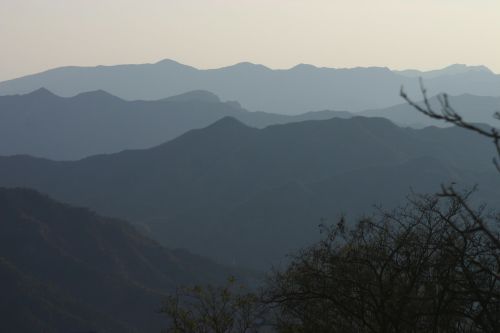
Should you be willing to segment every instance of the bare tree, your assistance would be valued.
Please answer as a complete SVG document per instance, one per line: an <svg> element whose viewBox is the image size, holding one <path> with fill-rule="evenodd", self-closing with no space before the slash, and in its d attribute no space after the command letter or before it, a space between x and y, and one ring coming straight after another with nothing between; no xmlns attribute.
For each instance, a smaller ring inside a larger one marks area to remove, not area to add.
<svg viewBox="0 0 500 333"><path fill-rule="evenodd" d="M423 100L420 104L410 98L402 87L400 94L405 101L419 112L429 117L447 122L459 127L479 134L491 140L496 148L497 156L493 158L493 164L500 173L500 164L498 159L500 156L500 134L497 128L481 126L465 121L459 113L451 106L448 94L441 94L437 96L440 106L440 110L436 110L432 107L422 80L420 80L420 84ZM440 195L444 197L454 198L460 201L467 211L468 218L462 226L454 226L464 234L476 233L478 232L484 234L493 247L500 249L500 235L499 231L500 223L498 216L494 216L488 220L479 217L470 206L466 204L465 198L459 193L455 189L452 185L443 186ZM496 112L494 117L500 121L500 113ZM495 274L499 279L500 277L498 270Z"/></svg>
<svg viewBox="0 0 500 333"><path fill-rule="evenodd" d="M471 259L480 263L486 269L492 270L495 263L491 262L491 251L486 245L483 238L465 239L453 226L456 220L460 220L466 210L461 201L450 197L445 203L439 196L423 196L411 199L407 206L391 212L382 212L373 219L363 219L352 229L347 228L344 221L332 228L325 228L326 234L323 240L294 256L291 263L284 272L275 272L271 279L266 295L266 300L278 308L277 328L282 332L477 332L499 332L500 322L498 315L500 300L497 296L500 286L489 274L476 271L477 264L471 265Z"/></svg>
<svg viewBox="0 0 500 333"><path fill-rule="evenodd" d="M475 210L467 201L467 195L457 192L453 185L442 185L442 189L438 196L454 200L460 204L465 210L459 219L445 219L443 220L455 230L462 240L463 263L461 268L468 277L468 282L466 286L471 292L475 292L478 305L470 310L477 320L483 323L488 331L492 329L491 325L493 317L498 317L500 313L498 302L500 298L497 287L500 282L500 215L496 213L484 214L484 207ZM492 141L496 149L497 156L493 158L493 164L500 173L500 134L497 128L489 126L478 125L465 121L462 117L451 105L450 100L447 94L442 94L437 96L439 103L439 111L432 107L422 80L420 81L423 103L418 103L413 100L401 88L401 96L410 105L419 112L431 118L441 120L462 128L476 133ZM500 113L496 112L494 117L500 121ZM496 327L496 332L500 331L500 328Z"/></svg>
<svg viewBox="0 0 500 333"><path fill-rule="evenodd" d="M445 93L436 96L440 106L440 110L436 110L432 107L426 90L421 78L420 80L420 87L423 99L422 103L420 104L409 97L402 86L400 91L400 95L405 101L419 112L431 118L444 121L454 125L477 133L492 140L497 152L498 157L500 157L500 134L498 129L490 126L487 128L465 121L462 117L450 104L449 96ZM500 166L497 158L495 157L492 161L500 173ZM496 112L494 116L498 120L500 120L500 112Z"/></svg>
<svg viewBox="0 0 500 333"><path fill-rule="evenodd" d="M452 185L443 185L441 192L435 195L411 196L406 206L390 211L381 210L374 217L361 219L354 227L348 227L344 219L332 227L323 227L324 236L322 240L291 257L291 261L284 271L276 271L271 274L263 295L258 297L230 280L226 286L182 288L166 300L162 312L171 320L167 332L208 333L256 332L262 330L264 319L269 316L269 306L273 308L276 330L286 333L327 332L352 333L418 333L423 332L446 333L500 332L500 214L487 211L484 205L476 207L470 204L470 196L474 191L460 192ZM491 139L499 155L493 161L500 173L500 135L498 130L466 122L451 106L447 94L437 96L442 110L433 110L422 84L423 103L417 103L410 99L402 88L401 96L418 111L432 118L443 120Z"/></svg>
<svg viewBox="0 0 500 333"><path fill-rule="evenodd" d="M174 294L166 298L160 312L168 317L170 324L165 332L170 333L246 333L257 332L262 326L264 321L265 305L261 303L255 293L249 292L243 285L237 284L234 278L230 278L227 284L219 287L211 286L199 286L178 288Z"/></svg>

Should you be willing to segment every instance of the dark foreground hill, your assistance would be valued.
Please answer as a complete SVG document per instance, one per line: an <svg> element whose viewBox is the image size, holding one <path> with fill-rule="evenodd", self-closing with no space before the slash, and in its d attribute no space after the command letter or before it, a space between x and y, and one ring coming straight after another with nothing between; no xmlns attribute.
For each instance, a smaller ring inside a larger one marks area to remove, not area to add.
<svg viewBox="0 0 500 333"><path fill-rule="evenodd" d="M44 88L24 95L0 96L0 155L26 154L59 160L77 159L98 154L118 152L127 149L149 148L174 138L192 129L204 127L226 116L232 116L251 126L264 127L269 125L311 119L326 119L334 117L349 117L350 113L329 111L307 113L299 116L289 116L259 112L248 112L235 102L221 102L219 98L213 94L205 91L195 91L156 101L138 101L128 102L102 91L87 92L68 98L59 97Z"/></svg>
<svg viewBox="0 0 500 333"><path fill-rule="evenodd" d="M219 283L235 272L181 250L168 250L137 232L135 228L122 221L103 217L83 208L77 208L56 202L37 192L25 189L0 189L0 307L2 332L160 332L163 320L157 312L163 296L179 285L206 282Z"/></svg>
<svg viewBox="0 0 500 333"><path fill-rule="evenodd" d="M59 162L22 156L0 158L0 186L29 186L49 193L59 199L91 207L101 213L129 219L149 229L153 237L170 246L187 248L225 263L264 268L283 259L286 254L318 238L318 225L323 217L332 222L343 212L353 217L368 211L375 203L390 207L402 201L412 188L416 192L436 192L442 182L455 181L462 186L480 183L479 199L495 202L499 194L498 178L490 161L494 153L491 143L471 133L455 128L403 129L384 119L356 117L349 119L336 118L320 121L308 121L257 129L248 127L233 118L225 118L206 128L189 132L176 139L151 149L126 151L117 154L96 156L73 162Z"/></svg>
<svg viewBox="0 0 500 333"><path fill-rule="evenodd" d="M44 87L62 96L72 96L79 93L99 89L128 100L144 99L153 100L198 89L211 91L225 100L237 100L250 110L287 114L296 114L309 110L322 110L326 109L356 111L368 109L389 107L401 102L398 94L401 84L405 86L411 94L417 94L419 90L418 77L422 76L431 96L444 91L454 95L466 93L484 96L498 96L500 89L500 76L483 66L453 65L438 71L426 72L404 71L400 72L381 67L359 68L321 68L310 65L301 64L289 69L274 70L261 65L246 62L222 68L202 70L166 59L153 64L83 67L62 67L0 83L0 94L28 93L39 88Z"/></svg>

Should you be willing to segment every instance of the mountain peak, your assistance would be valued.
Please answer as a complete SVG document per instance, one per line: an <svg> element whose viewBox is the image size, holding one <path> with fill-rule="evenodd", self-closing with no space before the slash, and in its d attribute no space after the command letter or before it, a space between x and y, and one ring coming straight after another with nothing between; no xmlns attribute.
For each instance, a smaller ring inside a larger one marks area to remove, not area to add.
<svg viewBox="0 0 500 333"><path fill-rule="evenodd" d="M471 66L464 64L452 64L442 69L441 71L448 74L460 74L473 71L476 72L487 72L492 73L492 71L487 67L483 65L475 66Z"/></svg>
<svg viewBox="0 0 500 333"><path fill-rule="evenodd" d="M318 67L314 66L315 65L301 63L296 65L289 69L292 70L311 70L318 69Z"/></svg>
<svg viewBox="0 0 500 333"><path fill-rule="evenodd" d="M194 69L194 67L189 66L176 61L171 59L163 59L153 64L156 66L168 67L173 68L187 68Z"/></svg>
<svg viewBox="0 0 500 333"><path fill-rule="evenodd" d="M261 64L257 64L249 62L242 62L226 67L222 67L225 69L244 69L242 70L251 69L270 70L269 68Z"/></svg>
<svg viewBox="0 0 500 333"><path fill-rule="evenodd" d="M207 128L216 129L227 129L231 128L244 129L250 129L252 128L244 124L235 118L230 116L226 116L213 123L213 124L207 127Z"/></svg>
<svg viewBox="0 0 500 333"><path fill-rule="evenodd" d="M470 73L472 72L477 73L484 73L495 74L489 68L483 65L476 66L472 66L464 64L453 64L443 68L434 70L426 71L417 70L411 69L409 70L395 71L396 73L401 74L408 77L421 77L425 79L429 79L434 78L445 75L456 75Z"/></svg>
<svg viewBox="0 0 500 333"><path fill-rule="evenodd" d="M81 93L74 96L73 98L79 99L101 101L124 101L118 97L111 94L103 90L99 89L95 90Z"/></svg>
<svg viewBox="0 0 500 333"><path fill-rule="evenodd" d="M166 58L167 59L163 59L155 63L155 64L160 65L167 65L169 64L180 65L182 64L174 60Z"/></svg>
<svg viewBox="0 0 500 333"><path fill-rule="evenodd" d="M60 97L56 95L49 90L44 87L42 87L40 88L35 90L25 95L36 98L47 98Z"/></svg>
<svg viewBox="0 0 500 333"><path fill-rule="evenodd" d="M216 103L220 103L221 101L219 97L213 93L205 90L195 90L191 91L177 95L172 96L162 100L164 101L175 102L183 102L194 101L199 102Z"/></svg>

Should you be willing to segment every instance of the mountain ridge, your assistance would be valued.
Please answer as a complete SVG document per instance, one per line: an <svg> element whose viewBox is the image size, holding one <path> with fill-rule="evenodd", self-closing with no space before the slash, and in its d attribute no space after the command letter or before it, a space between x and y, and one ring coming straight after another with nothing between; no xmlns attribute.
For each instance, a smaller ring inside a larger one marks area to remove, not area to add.
<svg viewBox="0 0 500 333"><path fill-rule="evenodd" d="M26 154L60 160L73 160L93 155L114 153L122 150L148 148L172 139L192 129L204 127L225 116L232 116L249 125L261 128L271 124L291 122L307 119L325 119L331 117L350 117L347 112L326 111L295 116L290 116L257 112L249 112L236 102L222 102L218 96L208 91L197 90L154 101L126 101L105 91L97 90L82 93L69 97L60 97L44 87L25 95L0 96L0 155Z"/></svg>
<svg viewBox="0 0 500 333"><path fill-rule="evenodd" d="M497 192L496 177L488 176L495 171L488 156L495 155L491 144L469 132L454 128L428 128L420 130L398 127L387 119L356 117L347 119L314 120L271 126L261 129L251 128L234 119L225 118L205 128L190 131L170 141L152 148L91 157L78 161L58 162L21 156L0 158L0 186L24 186L47 192L58 200L90 207L101 214L127 219L139 225L164 244L174 247L184 246L195 253L202 253L219 262L264 269L263 256L268 264L279 262L286 253L306 245L318 237L316 226L322 218L335 216L346 211L351 216L365 212L374 202L392 207L401 201L411 190L426 193L440 190L438 185L452 181L468 187L478 180L487 196L479 198L491 203Z"/></svg>
<svg viewBox="0 0 500 333"><path fill-rule="evenodd" d="M163 325L163 319L155 310L161 306L162 299L179 285L199 283L222 283L231 275L235 274L241 278L247 274L241 270L220 266L208 260L180 250L170 250L147 238L126 222L100 216L90 210L57 202L45 195L29 189L15 188L0 188L0 276L16 283L0 286L2 293L0 308L13 315L3 318L3 328L14 332L31 332L43 330L58 332L102 330L106 332L132 332L159 331Z"/></svg>
<svg viewBox="0 0 500 333"><path fill-rule="evenodd" d="M480 96L466 93L454 96L448 96L450 105L466 121L474 123L482 123L491 126L498 127L500 123L494 116L496 112L500 111L500 97L484 96ZM447 127L452 125L443 121L433 119L422 114L406 103L401 103L384 109L376 109L361 111L358 115L369 117L377 116L389 119L400 126L408 126L418 128L429 126ZM436 112L441 112L441 105L436 95L429 98L429 102ZM423 105L423 101L418 100L419 105Z"/></svg>
<svg viewBox="0 0 500 333"><path fill-rule="evenodd" d="M84 91L101 89L126 100L153 100L194 90L205 90L213 92L224 100L237 100L251 110L287 114L296 114L309 110L334 109L339 110L358 111L374 108L384 108L396 104L400 101L398 94L399 89L403 84L411 94L419 94L419 84L416 75L428 76L425 82L428 91L432 94L447 92L453 95L464 93L488 96L497 96L500 90L500 76L485 68L465 67L456 65L430 74L418 74L410 75L403 71L394 71L384 67L330 68L307 65L294 66L288 69L272 69L262 65L245 62L225 67L210 69L199 69L170 60L165 60L152 64L58 68L7 81L0 82L0 94L25 93L44 86L62 96L70 96Z"/></svg>

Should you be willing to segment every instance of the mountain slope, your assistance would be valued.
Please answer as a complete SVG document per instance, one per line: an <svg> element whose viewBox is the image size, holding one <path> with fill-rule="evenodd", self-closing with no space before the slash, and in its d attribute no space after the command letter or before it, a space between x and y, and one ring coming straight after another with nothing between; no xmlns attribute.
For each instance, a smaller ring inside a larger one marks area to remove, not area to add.
<svg viewBox="0 0 500 333"><path fill-rule="evenodd" d="M0 83L0 94L26 93L44 87L62 96L72 96L82 92L101 89L128 100L144 99L153 100L194 90L208 90L218 95L224 100L237 100L250 110L289 114L297 114L304 111L326 109L356 111L388 107L401 102L398 93L403 84L410 94L417 94L419 90L418 79L413 75L376 67L347 69L321 68L310 65L300 65L284 70L273 70L261 65L242 63L218 69L200 70L168 59L154 64L83 67L63 67L32 75ZM500 91L500 76L488 70L479 70L475 67L460 67L459 70L452 68L428 74L425 83L430 95L445 92L455 95L466 93L485 96L498 96Z"/></svg>
<svg viewBox="0 0 500 333"><path fill-rule="evenodd" d="M24 274L4 258L0 257L0 278L2 282L0 289L2 296L0 303L0 309L2 313L2 327L5 331L14 332L65 332L69 331L82 332L100 331L105 332L130 332L131 328L124 324L116 321L70 298L63 293Z"/></svg>
<svg viewBox="0 0 500 333"><path fill-rule="evenodd" d="M149 229L155 238L167 244L182 246L225 263L267 268L269 262L276 263L288 252L306 244L317 235L317 225L322 218L334 217L343 212L356 216L376 203L392 206L403 200L411 189L422 192L436 192L442 182L453 181L465 186L474 184L477 178L488 195L479 199L493 202L498 192L497 179L489 158L495 154L490 143L471 133L455 128L428 128L421 130L399 128L386 119L355 117L350 119L335 118L321 121L311 121L271 126L261 129L250 128L232 118L225 118L206 128L191 131L174 140L153 148L92 157L74 162L58 162L21 156L0 158L0 186L28 186L47 192L59 199L91 207L102 213L129 219Z"/></svg>
<svg viewBox="0 0 500 333"><path fill-rule="evenodd" d="M113 153L128 149L149 148L171 139L191 129L204 127L225 116L234 116L250 126L264 127L268 125L311 119L325 119L337 116L349 118L349 113L329 111L310 113L295 117L261 112L249 112L243 109L235 102L222 103L214 94L204 91L195 91L156 101L138 101L128 102L102 91L86 92L70 98L63 98L53 94L46 89L40 89L25 95L0 96L0 155L26 154L59 160L76 159L98 154Z"/></svg>
<svg viewBox="0 0 500 333"><path fill-rule="evenodd" d="M9 331L22 332L74 332L78 331L127 332L159 331L163 320L157 312L163 296L179 285L206 282L222 282L227 276L239 272L219 266L181 250L172 251L164 248L137 232L133 227L122 221L102 217L86 209L73 207L56 202L32 190L0 188L0 269L2 297L0 303L3 314L11 314L2 318L2 328Z"/></svg>

